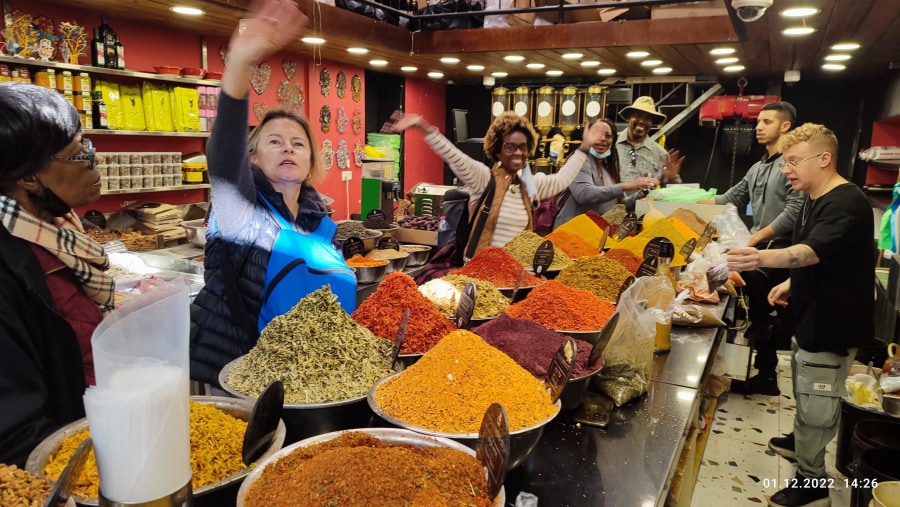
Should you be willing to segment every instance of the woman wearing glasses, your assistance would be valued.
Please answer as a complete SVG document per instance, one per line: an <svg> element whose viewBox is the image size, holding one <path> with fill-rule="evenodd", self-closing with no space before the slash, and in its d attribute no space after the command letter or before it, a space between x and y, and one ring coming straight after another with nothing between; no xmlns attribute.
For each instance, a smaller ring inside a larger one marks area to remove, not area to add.
<svg viewBox="0 0 900 507"><path fill-rule="evenodd" d="M636 178L630 181L622 182L619 167L619 159L614 142L615 125L611 120L603 118L590 122L586 128L596 133L597 142L590 147L589 154L568 190L560 195L558 202L560 209L554 224L554 229L577 215L593 210L601 214L607 212L623 199L627 191L654 189L660 181L650 176Z"/></svg>
<svg viewBox="0 0 900 507"><path fill-rule="evenodd" d="M451 169L470 191L470 217L480 213L486 206L490 209L481 236L473 232L465 249L465 257L469 258L486 246L502 246L524 230L532 230L532 203L556 195L566 189L575 177L587 157L588 151L597 141L598 134L586 130L584 141L557 173L550 175L541 173L532 174L526 163L540 138L529 121L512 112L505 112L496 118L485 135L484 154L495 162L491 167L469 157L457 148L419 115L405 115L397 110L382 130L396 134L412 127L421 134L431 148L446 161ZM486 190L492 199L485 199L480 210L474 209Z"/></svg>
<svg viewBox="0 0 900 507"><path fill-rule="evenodd" d="M30 451L51 432L68 423L84 416L82 398L86 385L94 384L90 338L98 323L113 309L114 281L106 272L109 263L102 246L87 236L72 209L95 202L100 196L100 175L94 164L94 149L84 137L78 112L58 92L29 84L9 83L0 85L0 386L0 462L23 465Z"/></svg>

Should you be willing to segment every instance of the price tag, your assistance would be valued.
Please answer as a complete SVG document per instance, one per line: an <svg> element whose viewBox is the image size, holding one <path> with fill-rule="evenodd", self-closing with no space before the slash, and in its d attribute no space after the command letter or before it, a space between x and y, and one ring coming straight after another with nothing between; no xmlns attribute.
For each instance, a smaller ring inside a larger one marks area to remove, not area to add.
<svg viewBox="0 0 900 507"><path fill-rule="evenodd" d="M379 217L385 220L386 220L386 216L384 212L380 209L375 208L375 209L370 210L366 215L366 219L368 219L374 217Z"/></svg>
<svg viewBox="0 0 900 507"><path fill-rule="evenodd" d="M525 269L523 268L518 278L515 286L511 294L510 303L516 302L516 295L520 288L523 282L525 273Z"/></svg>
<svg viewBox="0 0 900 507"><path fill-rule="evenodd" d="M485 468L489 496L493 499L499 492L504 482L507 471L509 459L509 434L508 419L504 407L498 403L494 403L486 411L480 427L476 452L476 458Z"/></svg>
<svg viewBox="0 0 900 507"><path fill-rule="evenodd" d="M696 247L696 251L702 252L705 247L709 242L716 231L715 227L710 223L706 227L697 242Z"/></svg>
<svg viewBox="0 0 900 507"><path fill-rule="evenodd" d="M590 365L594 365L596 360L601 356L603 351L613 335L619 319L619 313L615 312L609 319L602 330L597 340L594 344L592 348L588 363Z"/></svg>
<svg viewBox="0 0 900 507"><path fill-rule="evenodd" d="M657 274L658 261L658 257L652 257L645 260L640 266L635 276L637 277L650 276Z"/></svg>
<svg viewBox="0 0 900 507"><path fill-rule="evenodd" d="M389 368L393 368L395 363L396 362L405 339L405 335L407 330L409 319L410 309L405 307L395 340L390 363L389 364Z"/></svg>
<svg viewBox="0 0 900 507"><path fill-rule="evenodd" d="M637 216L633 211L627 214L622 223L618 228L614 236L617 241L621 241L627 237L632 231L636 230L637 224Z"/></svg>
<svg viewBox="0 0 900 507"><path fill-rule="evenodd" d="M454 319L458 329L467 329L472 316L474 312L476 293L476 288L474 283L470 282L465 285L461 294Z"/></svg>
<svg viewBox="0 0 900 507"><path fill-rule="evenodd" d="M646 259L651 258L658 257L662 243L669 241L664 237L655 237L648 242L643 251L643 258Z"/></svg>
<svg viewBox="0 0 900 507"><path fill-rule="evenodd" d="M691 255L695 249L697 245L697 239L691 238L685 243L679 253L683 258L688 259Z"/></svg>
<svg viewBox="0 0 900 507"><path fill-rule="evenodd" d="M536 251L533 261L533 268L535 275L540 276L547 271L553 260L555 251L552 242L548 240L546 240L540 244Z"/></svg>
<svg viewBox="0 0 900 507"><path fill-rule="evenodd" d="M554 356L548 368L544 383L550 392L551 403L555 403L559 398L572 373L577 352L577 347L573 339L567 339L560 347Z"/></svg>
<svg viewBox="0 0 900 507"><path fill-rule="evenodd" d="M599 244L598 250L601 255L604 253L605 246L609 236L609 231L610 229L608 225L607 227L605 227L602 235L600 239Z"/></svg>
<svg viewBox="0 0 900 507"><path fill-rule="evenodd" d="M88 210L84 215L84 219L102 229L106 228L107 224L107 221L104 214L96 210Z"/></svg>
<svg viewBox="0 0 900 507"><path fill-rule="evenodd" d="M399 241L395 238L391 237L382 237L378 242L376 246L377 249L393 249L399 251L400 247Z"/></svg>
<svg viewBox="0 0 900 507"><path fill-rule="evenodd" d="M354 236L346 239L342 246L342 253L345 260L356 255L363 255L365 252L365 247L361 238Z"/></svg>
<svg viewBox="0 0 900 507"><path fill-rule="evenodd" d="M623 293L630 287L634 284L635 280L635 276L630 276L625 279L622 285L617 296L616 305L621 298Z"/></svg>

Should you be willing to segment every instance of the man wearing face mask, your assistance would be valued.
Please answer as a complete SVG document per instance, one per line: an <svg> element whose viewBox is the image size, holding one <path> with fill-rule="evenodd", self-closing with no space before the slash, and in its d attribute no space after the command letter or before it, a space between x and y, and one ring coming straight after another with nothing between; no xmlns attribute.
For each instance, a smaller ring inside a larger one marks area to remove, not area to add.
<svg viewBox="0 0 900 507"><path fill-rule="evenodd" d="M79 113L55 91L23 83L0 84L0 386L0 462L23 465L29 453L42 439L60 427L84 416L82 397L86 386L94 383L90 338L97 325L114 307L114 281L106 272L110 264L102 246L86 235L73 209L96 201L100 195L100 175L94 164L95 149L83 136Z"/></svg>
<svg viewBox="0 0 900 507"><path fill-rule="evenodd" d="M658 169L664 166L665 170L660 179L664 182L681 183L680 172L685 157L680 156L680 152L674 149L667 151L657 143L649 139L650 129L665 122L666 116L658 111L651 96L642 96L636 99L633 104L623 109L619 116L627 121L627 128L619 133L616 144L621 172L621 181L628 182L640 178L654 175Z"/></svg>

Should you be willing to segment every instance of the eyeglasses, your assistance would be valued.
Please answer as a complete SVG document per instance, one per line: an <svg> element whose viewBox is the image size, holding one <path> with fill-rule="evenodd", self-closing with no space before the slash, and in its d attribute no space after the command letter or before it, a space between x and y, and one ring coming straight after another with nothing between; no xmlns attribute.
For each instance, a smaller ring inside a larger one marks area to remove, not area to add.
<svg viewBox="0 0 900 507"><path fill-rule="evenodd" d="M50 156L50 159L60 161L72 161L87 162L90 168L93 168L95 164L95 158L96 150L90 140L86 138L82 138L82 151L77 155L70 157L66 157Z"/></svg>
<svg viewBox="0 0 900 507"><path fill-rule="evenodd" d="M631 164L632 166L636 166L636 153L634 148L631 148L629 152L630 156Z"/></svg>
<svg viewBox="0 0 900 507"><path fill-rule="evenodd" d="M790 164L790 166L794 168L798 167L802 163L811 159L818 158L826 152L820 152L820 153L797 161L791 160L786 160L779 164L779 170L784 169L786 164Z"/></svg>
<svg viewBox="0 0 900 507"><path fill-rule="evenodd" d="M521 151L527 153L528 151L528 147L527 143L515 144L517 143L503 143L502 146L503 150L511 155L517 151Z"/></svg>

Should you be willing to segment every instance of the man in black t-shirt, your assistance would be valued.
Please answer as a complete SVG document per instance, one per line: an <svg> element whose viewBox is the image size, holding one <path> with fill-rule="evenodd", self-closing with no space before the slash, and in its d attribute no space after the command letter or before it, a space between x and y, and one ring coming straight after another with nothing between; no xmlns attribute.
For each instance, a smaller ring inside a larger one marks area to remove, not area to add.
<svg viewBox="0 0 900 507"><path fill-rule="evenodd" d="M824 463L825 447L836 434L841 397L846 395L844 383L858 346L865 344L873 339L874 271L873 212L862 192L836 172L837 140L832 131L820 125L806 124L781 137L784 162L781 169L794 189L808 192L794 227L793 245L783 249L759 250L749 247L728 251L728 265L731 270L751 270L761 267L790 267L790 278L772 289L767 300L774 306L791 304L794 308L795 326L792 347L792 370L796 408L793 433L769 440L769 448L783 457L796 459L798 466L796 478L768 500L773 507L830 506L828 479Z"/></svg>

